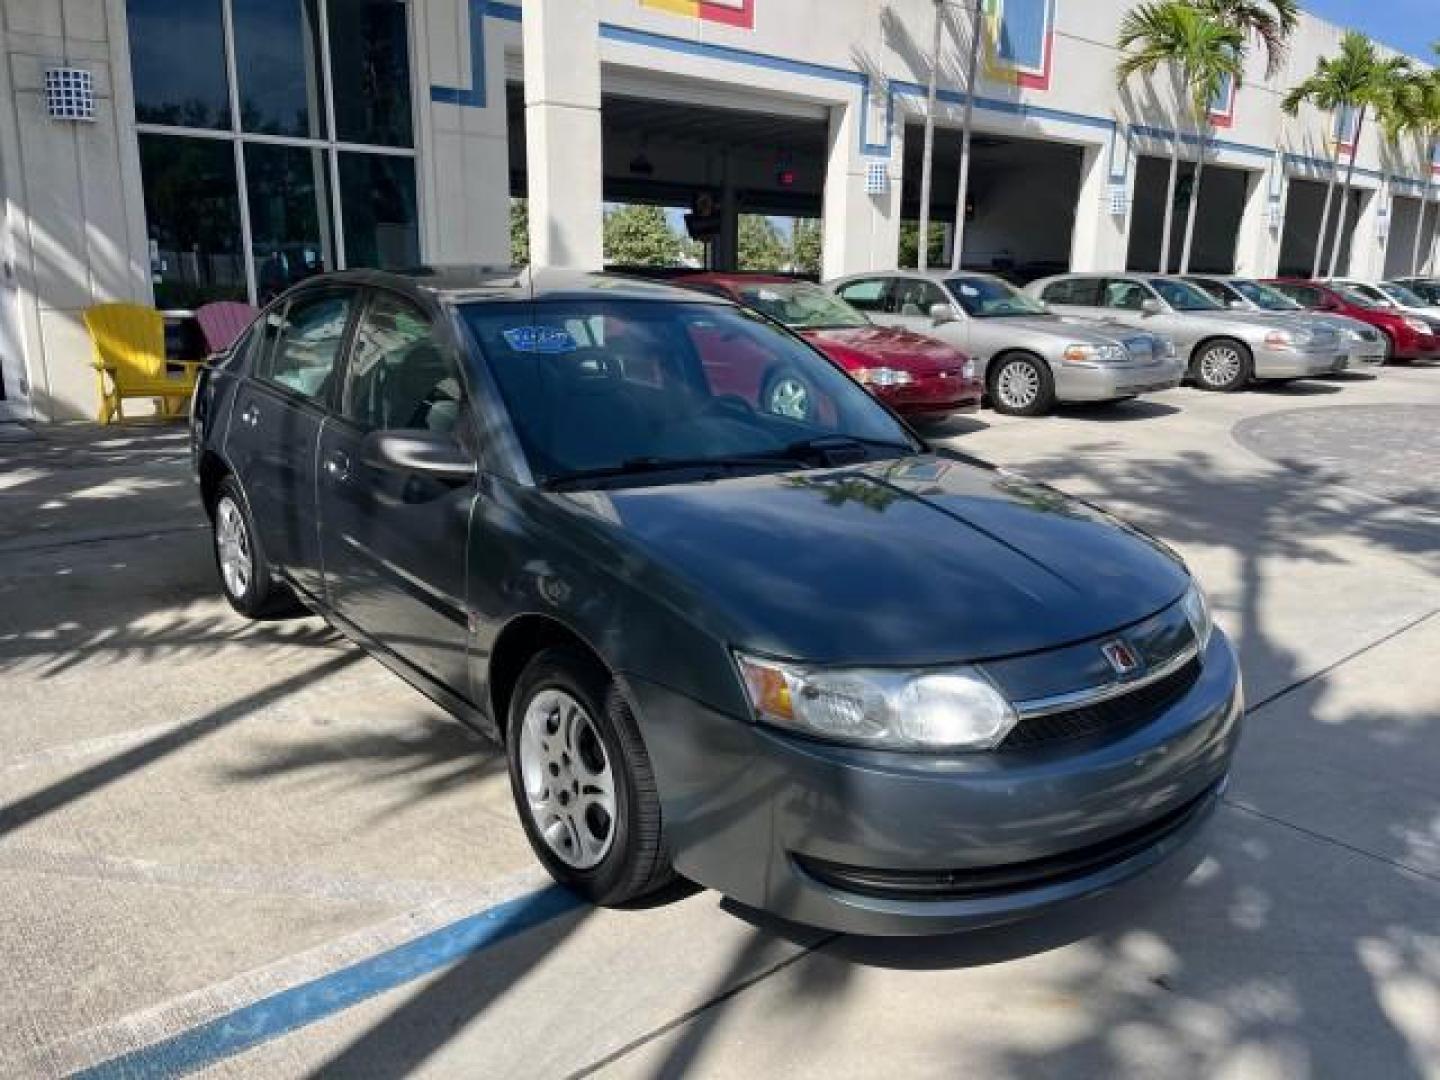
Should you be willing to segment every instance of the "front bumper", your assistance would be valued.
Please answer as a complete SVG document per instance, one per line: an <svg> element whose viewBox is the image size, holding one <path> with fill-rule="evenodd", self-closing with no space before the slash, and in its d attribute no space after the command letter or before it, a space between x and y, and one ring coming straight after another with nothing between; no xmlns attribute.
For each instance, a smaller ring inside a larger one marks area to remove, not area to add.
<svg viewBox="0 0 1440 1080"><path fill-rule="evenodd" d="M1062 363L1054 366L1056 393L1059 400L1074 402L1105 401L1173 389L1180 385L1184 373L1179 361L1161 361L1147 364L1125 365L1097 365Z"/></svg>
<svg viewBox="0 0 1440 1080"><path fill-rule="evenodd" d="M1254 352L1255 364L1254 376L1260 379L1310 377L1344 372L1348 355L1342 351L1309 352L1301 350L1261 347Z"/></svg>
<svg viewBox="0 0 1440 1080"><path fill-rule="evenodd" d="M1195 836L1218 802L1240 732L1244 706L1236 660L1228 641L1216 632L1194 685L1179 699L1140 728L1073 742L989 754L925 755L869 751L805 740L710 712L652 683L629 679L660 788L666 827L677 871L744 903L802 923L858 934L905 935L951 932L1016 920L1114 887L1157 865ZM958 888L924 891L868 887L864 881L936 881L961 882Z"/></svg>
<svg viewBox="0 0 1440 1080"><path fill-rule="evenodd" d="M976 412L980 408L982 389L978 379L966 377L958 372L923 376L909 384L901 386L871 387L872 393L896 411L903 414L946 414Z"/></svg>
<svg viewBox="0 0 1440 1080"><path fill-rule="evenodd" d="M1440 361L1440 339L1432 335L1411 334L1408 339L1396 342L1395 359L1410 361Z"/></svg>

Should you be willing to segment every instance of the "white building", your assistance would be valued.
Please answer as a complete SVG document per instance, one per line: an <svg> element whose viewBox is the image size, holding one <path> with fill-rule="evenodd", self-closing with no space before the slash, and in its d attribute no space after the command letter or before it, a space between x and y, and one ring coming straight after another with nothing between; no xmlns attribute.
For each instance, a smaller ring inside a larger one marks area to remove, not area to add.
<svg viewBox="0 0 1440 1080"><path fill-rule="evenodd" d="M183 309L220 296L259 300L316 268L425 262L508 262L510 196L528 194L535 261L600 266L602 199L688 207L701 191L713 196L727 221L714 256L732 260L738 212L823 217L825 274L894 266L902 218L918 217L919 146L934 5L927 0L43 0L0 0L0 163L5 209L0 288L0 419L90 417L98 403L81 311L115 298ZM1116 88L1114 39L1129 0L985 0L988 16L966 242L967 264L1095 269L1156 266L1173 103L1163 84ZM1307 17L1280 77L1268 82L1258 47L1243 85L1221 111L1202 190L1195 268L1262 274L1310 269L1339 118L1308 111L1292 121L1279 111L1280 95L1338 47L1340 29ZM1362 133L1345 271L1362 277L1407 271L1428 165L1418 147L1386 148L1373 124ZM953 221L967 23L958 13L944 38L934 214ZM45 77L82 92L86 72L95 93L91 119L53 116Z"/></svg>

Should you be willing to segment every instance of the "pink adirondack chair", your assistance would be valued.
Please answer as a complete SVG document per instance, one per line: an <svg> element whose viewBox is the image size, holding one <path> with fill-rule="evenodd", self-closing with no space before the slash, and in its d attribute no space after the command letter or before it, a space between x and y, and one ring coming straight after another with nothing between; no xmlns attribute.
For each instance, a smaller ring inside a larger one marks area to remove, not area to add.
<svg viewBox="0 0 1440 1080"><path fill-rule="evenodd" d="M258 309L246 303L223 301L206 304L195 311L195 317L203 335L208 353L212 355L230 348L259 313Z"/></svg>

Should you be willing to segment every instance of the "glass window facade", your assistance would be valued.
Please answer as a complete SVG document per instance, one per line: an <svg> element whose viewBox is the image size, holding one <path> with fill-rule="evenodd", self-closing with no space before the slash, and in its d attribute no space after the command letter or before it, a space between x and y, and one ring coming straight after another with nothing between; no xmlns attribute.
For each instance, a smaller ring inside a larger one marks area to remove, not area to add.
<svg viewBox="0 0 1440 1080"><path fill-rule="evenodd" d="M222 297L264 303L294 283L321 271L351 267L399 267L421 262L410 61L410 8L406 0L126 0L152 269L158 306L179 309ZM176 52L176 37L184 37L186 48Z"/></svg>

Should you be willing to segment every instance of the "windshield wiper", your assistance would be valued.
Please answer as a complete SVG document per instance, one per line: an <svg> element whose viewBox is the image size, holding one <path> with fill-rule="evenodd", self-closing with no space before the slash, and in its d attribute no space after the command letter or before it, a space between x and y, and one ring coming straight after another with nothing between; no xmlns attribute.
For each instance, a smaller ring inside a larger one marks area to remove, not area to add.
<svg viewBox="0 0 1440 1080"><path fill-rule="evenodd" d="M795 463L797 459L785 451L772 454L763 454L690 458L638 457L624 460L618 465L575 471L546 478L545 488L558 489L583 483L675 471L719 470L724 471L751 468L774 469Z"/></svg>
<svg viewBox="0 0 1440 1080"><path fill-rule="evenodd" d="M868 459L867 450L895 452L908 456L918 452L913 444L854 435L836 433L818 436L793 443L784 448L783 454L795 460L807 460L818 458L825 464L848 464Z"/></svg>

